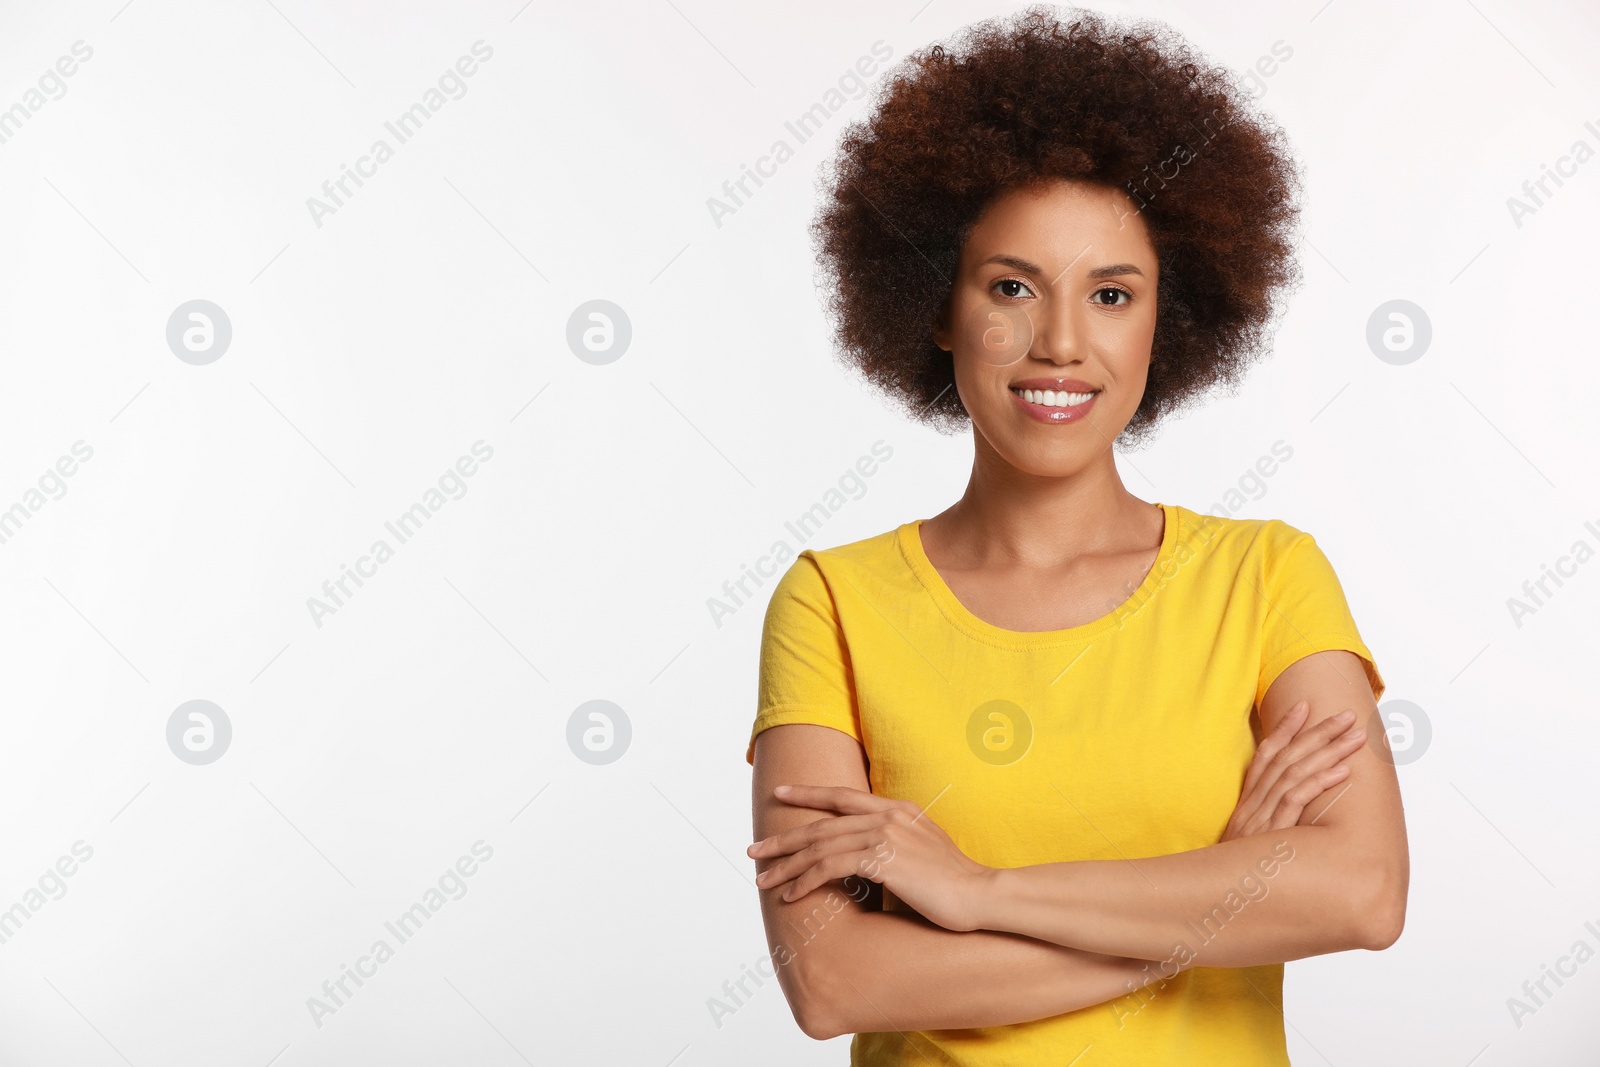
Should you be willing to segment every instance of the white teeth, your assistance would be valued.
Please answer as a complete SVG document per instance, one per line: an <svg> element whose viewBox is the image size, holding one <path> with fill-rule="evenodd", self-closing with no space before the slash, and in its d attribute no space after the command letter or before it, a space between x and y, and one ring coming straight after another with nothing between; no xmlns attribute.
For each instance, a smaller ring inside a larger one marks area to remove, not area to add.
<svg viewBox="0 0 1600 1067"><path fill-rule="evenodd" d="M1045 406L1060 407L1076 406L1086 402L1095 394L1091 392L1083 393L1071 393L1046 390L1037 390L1025 389L1019 391L1024 398L1030 402Z"/></svg>

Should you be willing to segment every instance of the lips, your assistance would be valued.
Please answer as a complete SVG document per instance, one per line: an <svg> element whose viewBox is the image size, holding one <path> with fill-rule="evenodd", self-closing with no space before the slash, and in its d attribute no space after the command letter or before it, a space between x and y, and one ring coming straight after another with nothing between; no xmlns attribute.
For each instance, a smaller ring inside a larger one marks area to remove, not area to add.
<svg viewBox="0 0 1600 1067"><path fill-rule="evenodd" d="M1009 389L1024 414L1039 421L1056 424L1078 421L1085 417L1101 390L1078 379L1023 379L1010 385Z"/></svg>

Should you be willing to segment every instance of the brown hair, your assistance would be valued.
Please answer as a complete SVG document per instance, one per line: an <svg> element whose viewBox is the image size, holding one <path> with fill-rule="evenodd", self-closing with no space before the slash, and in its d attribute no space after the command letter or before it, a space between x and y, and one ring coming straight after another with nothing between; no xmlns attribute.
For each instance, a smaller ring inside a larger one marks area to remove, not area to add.
<svg viewBox="0 0 1600 1067"><path fill-rule="evenodd" d="M956 391L951 354L935 346L930 334L950 295L961 246L985 206L1000 192L1054 178L1095 182L1122 189L1139 208L1159 260L1157 320L1146 390L1121 440L1135 444L1161 419L1219 383L1234 387L1249 364L1270 351L1271 326L1280 311L1278 294L1294 290L1301 278L1293 253L1300 178L1281 129L1258 111L1238 74L1206 62L1174 30L1154 21L1117 22L1079 10L1063 25L1047 6L1035 6L1017 14L970 24L948 44L935 44L906 57L877 89L872 115L847 127L825 180L824 204L811 228L837 341L848 363L918 420L944 432L962 429L969 419Z"/></svg>

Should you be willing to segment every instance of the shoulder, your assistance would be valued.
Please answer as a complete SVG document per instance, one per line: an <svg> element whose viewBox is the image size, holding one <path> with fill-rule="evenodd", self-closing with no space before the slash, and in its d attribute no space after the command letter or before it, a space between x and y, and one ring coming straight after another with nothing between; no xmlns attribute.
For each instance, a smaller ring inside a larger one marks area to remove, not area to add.
<svg viewBox="0 0 1600 1067"><path fill-rule="evenodd" d="M829 547L809 547L800 551L785 574L784 580L798 572L805 574L821 573L825 575L843 570L863 571L880 570L891 567L902 559L900 546L903 527L897 526L886 531L850 542Z"/></svg>
<svg viewBox="0 0 1600 1067"><path fill-rule="evenodd" d="M1215 579L1246 584L1267 595L1287 585L1305 582L1324 583L1332 576L1332 566L1311 533L1279 518L1236 518L1178 508L1180 546L1175 550L1178 565L1197 558L1200 572L1212 575Z"/></svg>
<svg viewBox="0 0 1600 1067"><path fill-rule="evenodd" d="M898 556L901 532L906 523L882 532L850 542L826 548L808 548L801 552L800 556L808 556L829 562L842 562L858 565L872 565Z"/></svg>
<svg viewBox="0 0 1600 1067"><path fill-rule="evenodd" d="M1312 533L1279 518L1236 519L1189 512L1184 517L1193 521L1194 540L1205 545L1203 571L1248 588L1274 605L1343 602L1343 583L1332 561Z"/></svg>
<svg viewBox="0 0 1600 1067"><path fill-rule="evenodd" d="M858 540L828 547L809 547L800 551L779 578L773 589L773 602L786 598L819 599L838 599L854 591L883 588L898 581L908 570L901 546L904 529L904 524Z"/></svg>
<svg viewBox="0 0 1600 1067"><path fill-rule="evenodd" d="M1201 551L1242 562L1248 559L1270 565L1287 557L1304 542L1314 541L1311 534L1277 518L1237 518L1199 512L1178 505L1180 527L1179 536L1191 552Z"/></svg>
<svg viewBox="0 0 1600 1067"><path fill-rule="evenodd" d="M786 593L820 592L851 577L881 574L902 564L901 545L901 526L842 544L800 550L781 575L773 588L773 597Z"/></svg>

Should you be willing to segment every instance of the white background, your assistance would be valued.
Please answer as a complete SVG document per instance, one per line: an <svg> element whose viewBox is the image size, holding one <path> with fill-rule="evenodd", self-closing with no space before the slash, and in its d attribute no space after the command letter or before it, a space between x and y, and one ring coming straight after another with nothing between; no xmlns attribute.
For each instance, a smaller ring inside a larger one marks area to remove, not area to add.
<svg viewBox="0 0 1600 1067"><path fill-rule="evenodd" d="M882 39L896 59L1009 6L956 1L771 5L649 0L622 5L108 1L0 6L0 109L12 106L80 39L94 54L0 149L0 508L11 508L80 439L94 454L0 549L5 700L0 762L0 909L15 905L78 840L94 853L0 948L0 1063L9 1064L842 1064L849 1038L822 1046L801 1035L774 980L717 1025L707 1003L766 950L751 882L748 739L764 590L718 627L706 605L881 438L894 454L811 543L839 545L942 510L965 486L971 440L916 427L838 367L813 282L814 180L841 129L871 104L855 98L720 227L706 205ZM1293 52L1261 86L1307 167L1305 274L1268 364L1119 461L1135 495L1207 511L1280 439L1294 454L1241 513L1311 530L1333 562L1394 698L1425 709L1432 744L1401 770L1413 864L1407 929L1394 948L1290 963L1285 984L1289 1047L1296 1064L1579 1065L1600 1045L1600 962L1589 962L1519 1028L1506 1002L1581 939L1600 950L1595 775L1600 745L1592 683L1600 562L1588 562L1519 627L1506 602L1600 523L1593 415L1596 161L1585 165L1518 227L1505 202L1582 139L1600 148L1596 15L1580 3L1256 3L1114 5L1169 22L1217 61L1244 70L1283 41ZM494 51L452 99L319 228L305 205L479 39ZM306 1005L480 839L493 858L320 1027ZM320 628L306 606L480 439L494 456ZM1364 341L1368 315L1392 298L1416 302L1432 321L1432 346L1409 366L1380 362ZM232 721L232 745L214 764L192 767L167 748L167 718L191 699L214 700ZM631 347L605 367L579 361L564 340L569 315L592 298L615 301L632 321ZM567 718L590 699L614 700L632 722L632 744L616 763L593 767L567 747ZM167 348L167 317L192 298L224 308L234 339L217 362L194 367Z"/></svg>

